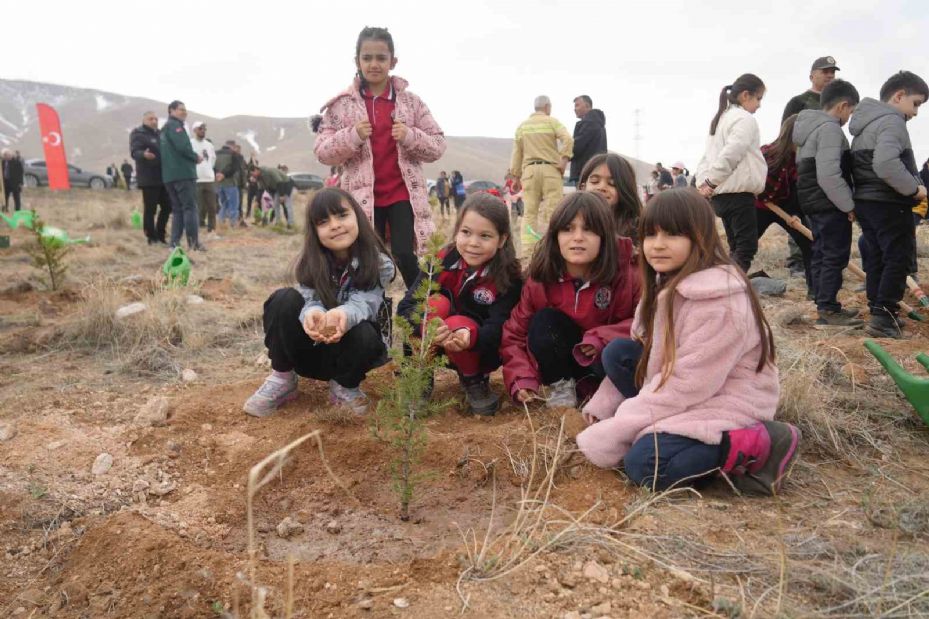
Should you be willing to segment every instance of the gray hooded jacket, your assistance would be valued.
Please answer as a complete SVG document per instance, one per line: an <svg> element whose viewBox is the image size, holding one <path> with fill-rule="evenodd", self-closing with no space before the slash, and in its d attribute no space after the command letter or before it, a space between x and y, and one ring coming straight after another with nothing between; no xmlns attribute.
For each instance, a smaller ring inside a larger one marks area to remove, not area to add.
<svg viewBox="0 0 929 619"><path fill-rule="evenodd" d="M792 139L797 146L797 157L798 174L797 189L800 205L803 212L810 215L827 212L836 208L845 213L851 212L854 208L853 194L850 186L851 174L848 156L849 146L838 119L821 110L804 110L799 113L794 127Z"/></svg>
<svg viewBox="0 0 929 619"><path fill-rule="evenodd" d="M918 171L908 132L904 115L888 104L871 98L865 98L858 105L850 123L850 131L853 136L851 147L856 200L883 202L903 206L915 206L917 202L914 197L918 189Z"/></svg>

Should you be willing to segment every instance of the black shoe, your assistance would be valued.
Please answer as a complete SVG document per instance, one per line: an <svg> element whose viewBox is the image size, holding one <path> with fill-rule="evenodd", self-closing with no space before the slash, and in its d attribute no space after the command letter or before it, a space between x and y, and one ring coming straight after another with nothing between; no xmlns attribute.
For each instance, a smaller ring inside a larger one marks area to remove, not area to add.
<svg viewBox="0 0 929 619"><path fill-rule="evenodd" d="M476 377L460 377L461 383L466 395L470 413L485 416L493 416L499 409L500 405L499 400L499 396L492 391L489 386L489 378L485 376L478 376Z"/></svg>
<svg viewBox="0 0 929 619"><path fill-rule="evenodd" d="M856 317L860 311L849 309L841 309L837 311L819 311L817 320L815 324L819 327L848 327L859 328L864 325L864 321Z"/></svg>
<svg viewBox="0 0 929 619"><path fill-rule="evenodd" d="M190 249L193 251L206 252L207 248L203 244L199 243L194 246Z"/></svg>
<svg viewBox="0 0 929 619"><path fill-rule="evenodd" d="M902 339L904 337L902 331L902 322L898 317L888 314L873 314L871 320L865 328L866 332L873 337L882 338Z"/></svg>

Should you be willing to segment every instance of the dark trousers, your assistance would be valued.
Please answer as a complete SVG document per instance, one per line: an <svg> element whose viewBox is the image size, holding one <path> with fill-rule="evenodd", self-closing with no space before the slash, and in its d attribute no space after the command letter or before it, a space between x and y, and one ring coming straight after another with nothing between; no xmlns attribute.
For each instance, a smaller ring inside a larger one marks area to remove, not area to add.
<svg viewBox="0 0 929 619"><path fill-rule="evenodd" d="M465 195L460 195L456 193L453 198L456 210L456 213L462 207L466 197Z"/></svg>
<svg viewBox="0 0 929 619"><path fill-rule="evenodd" d="M382 363L386 357L386 348L376 325L369 321L363 321L348 331L337 344L319 344L310 339L299 320L299 315L304 305L304 297L294 288L283 288L274 292L264 304L263 321L266 345L273 369L281 372L294 371L300 376L321 380L334 380L345 388L355 388L359 386L368 371Z"/></svg>
<svg viewBox="0 0 929 619"><path fill-rule="evenodd" d="M247 218L251 216L252 206L253 201L257 198L260 203L261 197L261 193L258 188L256 184L249 183L247 186L247 191L246 210L245 217Z"/></svg>
<svg viewBox="0 0 929 619"><path fill-rule="evenodd" d="M166 230L167 222L171 213L171 205L168 193L164 185L149 187L142 187L143 201L143 227L145 235L150 241L157 241L166 242Z"/></svg>
<svg viewBox="0 0 929 619"><path fill-rule="evenodd" d="M720 445L709 445L688 437L666 433L646 434L634 443L624 458L625 471L630 480L635 484L659 491L664 490L688 478L687 486L715 472L721 465L724 448Z"/></svg>
<svg viewBox="0 0 929 619"><path fill-rule="evenodd" d="M446 214L450 214L450 205L448 196L438 196L438 200L440 208L440 214L444 215Z"/></svg>
<svg viewBox="0 0 929 619"><path fill-rule="evenodd" d="M240 186L239 188L238 212L240 222L243 218L243 204L245 191L245 187Z"/></svg>
<svg viewBox="0 0 929 619"><path fill-rule="evenodd" d="M809 215L814 238L813 245L813 254L811 264L813 290L818 311L840 311L841 305L836 298L843 282L843 270L849 263L852 234L852 226L847 214L837 210Z"/></svg>
<svg viewBox="0 0 929 619"><path fill-rule="evenodd" d="M573 347L580 343L583 337L583 330L568 316L555 308L544 308L535 313L530 321L527 337L528 349L537 362L542 384L549 385L563 379L581 379L587 376L604 377L603 366L599 361L590 366L585 367L578 364L573 355Z"/></svg>
<svg viewBox="0 0 929 619"><path fill-rule="evenodd" d="M912 251L908 272L915 277L918 276L918 262L916 236L916 228L919 226L923 219L920 215L914 212L913 215L913 253Z"/></svg>
<svg viewBox="0 0 929 619"><path fill-rule="evenodd" d="M4 184L4 210L7 211L9 207L9 199L12 194L14 203L14 211L18 211L21 210L21 186L16 186L8 185Z"/></svg>
<svg viewBox="0 0 929 619"><path fill-rule="evenodd" d="M747 273L757 252L758 242L756 211L753 194L746 192L714 195L711 201L716 215L722 219L730 251L730 258Z"/></svg>
<svg viewBox="0 0 929 619"><path fill-rule="evenodd" d="M200 227L206 226L208 232L212 232L216 226L216 220L218 205L215 182L199 182L196 184L197 194L197 201L199 213L199 223Z"/></svg>
<svg viewBox="0 0 929 619"><path fill-rule="evenodd" d="M188 242L188 246L192 249L199 245L198 234L199 230L196 195L196 183L194 179L167 182L165 186L172 204L171 246L179 245L182 236L185 232Z"/></svg>
<svg viewBox="0 0 929 619"><path fill-rule="evenodd" d="M415 252L414 219L411 203L407 201L401 201L385 207L374 207L374 220L376 231L386 243L389 236L389 245L405 284L408 289L414 282L420 270Z"/></svg>
<svg viewBox="0 0 929 619"><path fill-rule="evenodd" d="M855 201L855 212L865 238L863 245L863 267L866 273L866 289L871 316L883 314L896 317L906 286L906 279L911 263L911 257L915 253L912 211L907 206L867 201Z"/></svg>
<svg viewBox="0 0 929 619"><path fill-rule="evenodd" d="M790 226L780 217L768 209L756 209L757 234L759 240L771 224L775 224L784 229L792 242L792 247L796 247L798 252L797 269L801 264L804 271L808 291L813 292L813 288L811 276L812 242L800 232ZM788 262L788 268L794 268Z"/></svg>
<svg viewBox="0 0 929 619"><path fill-rule="evenodd" d="M604 371L611 381L625 398L632 398L638 395L639 390L635 382L635 375L637 366L643 351L642 345L633 339L617 338L610 342L603 350L601 356Z"/></svg>

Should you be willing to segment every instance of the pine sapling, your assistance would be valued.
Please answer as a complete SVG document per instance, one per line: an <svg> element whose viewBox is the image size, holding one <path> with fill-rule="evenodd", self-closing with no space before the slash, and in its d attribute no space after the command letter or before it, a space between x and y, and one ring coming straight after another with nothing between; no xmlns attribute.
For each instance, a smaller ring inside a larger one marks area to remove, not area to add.
<svg viewBox="0 0 929 619"><path fill-rule="evenodd" d="M36 241L25 249L32 259L34 268L48 272L48 280L41 278L43 282L53 291L58 290L62 285L67 269L64 259L70 250L68 245L56 237L43 234L45 225L37 213L34 218L33 233Z"/></svg>
<svg viewBox="0 0 929 619"><path fill-rule="evenodd" d="M376 434L396 450L396 458L392 463L394 486L400 498L400 519L406 521L410 518L409 509L415 486L426 476L413 470L427 444L424 420L432 414L443 409L447 403L433 401L431 393L435 371L446 365L444 356L436 355L432 349L436 330L440 323L438 319L428 320L429 296L439 289L434 277L441 271L441 262L438 255L444 243L441 235L436 234L429 240L429 249L420 262L420 268L426 275L414 292L415 306L412 322L398 316L394 318L394 334L405 352L395 360L397 366L396 381L389 394L380 400L374 421ZM421 337L413 336L416 325L421 327Z"/></svg>

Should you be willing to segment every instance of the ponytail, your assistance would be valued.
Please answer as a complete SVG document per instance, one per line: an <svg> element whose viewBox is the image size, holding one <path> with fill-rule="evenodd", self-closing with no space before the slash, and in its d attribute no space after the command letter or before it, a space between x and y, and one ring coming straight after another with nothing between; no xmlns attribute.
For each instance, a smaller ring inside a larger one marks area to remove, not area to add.
<svg viewBox="0 0 929 619"><path fill-rule="evenodd" d="M716 114L711 121L710 130L710 136L715 135L719 121L723 113L728 109L729 105L738 103L738 98L742 92L748 92L751 94L756 94L764 90L765 86L762 80L754 74L747 73L740 76L730 85L724 86L720 92L719 99L719 106Z"/></svg>

